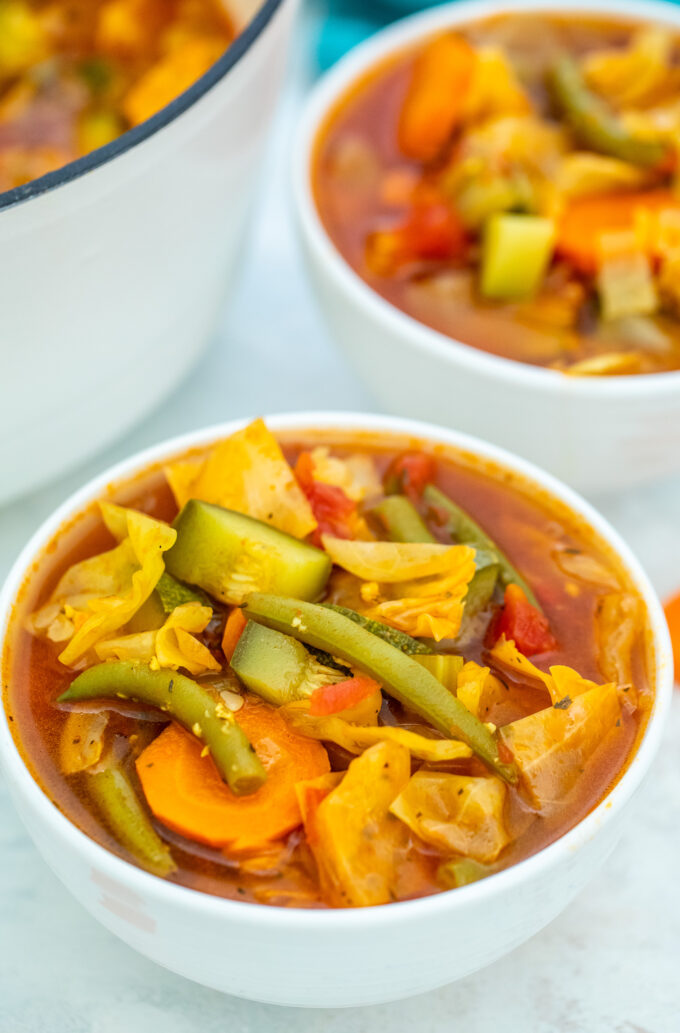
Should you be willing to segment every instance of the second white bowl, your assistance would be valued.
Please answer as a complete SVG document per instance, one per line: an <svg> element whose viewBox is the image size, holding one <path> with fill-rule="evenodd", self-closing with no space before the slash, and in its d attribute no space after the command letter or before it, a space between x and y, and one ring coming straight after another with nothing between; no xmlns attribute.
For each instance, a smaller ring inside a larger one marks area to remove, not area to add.
<svg viewBox="0 0 680 1033"><path fill-rule="evenodd" d="M465 0L414 15L373 36L343 59L314 89L304 113L293 151L294 198L309 272L333 335L363 381L387 411L434 421L482 437L527 457L580 490L590 494L621 489L680 472L680 372L620 377L578 378L493 356L443 335L408 316L383 299L356 274L334 246L319 217L312 190L312 168L316 138L330 112L361 77L386 59L438 31L494 15L555 8L552 0L512 0L508 5L489 0ZM670 4L632 1L626 5L625 16L661 23L680 31L680 10ZM589 6L578 0L564 0L559 11L615 18L622 13L617 0L600 0Z"/></svg>

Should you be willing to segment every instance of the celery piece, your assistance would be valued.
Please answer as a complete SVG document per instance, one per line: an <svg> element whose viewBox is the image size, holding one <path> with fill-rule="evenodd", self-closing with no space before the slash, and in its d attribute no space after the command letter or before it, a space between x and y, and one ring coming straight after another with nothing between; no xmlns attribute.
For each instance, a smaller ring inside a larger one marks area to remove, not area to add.
<svg viewBox="0 0 680 1033"><path fill-rule="evenodd" d="M520 214L497 214L488 219L485 227L481 279L481 294L490 299L518 299L532 296L540 285L552 255L555 239L555 226L552 220L539 216Z"/></svg>

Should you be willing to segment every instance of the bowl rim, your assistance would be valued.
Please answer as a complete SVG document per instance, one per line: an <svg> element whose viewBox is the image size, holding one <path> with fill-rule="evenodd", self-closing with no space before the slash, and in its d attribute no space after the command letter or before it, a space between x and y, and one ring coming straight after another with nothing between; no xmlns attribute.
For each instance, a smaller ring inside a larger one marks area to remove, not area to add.
<svg viewBox="0 0 680 1033"><path fill-rule="evenodd" d="M337 430L402 435L448 446L511 471L574 511L618 556L646 605L656 674L655 697L645 732L627 769L600 803L567 833L537 853L477 883L414 900L393 903L382 907L321 910L267 906L223 898L172 883L146 872L96 843L59 811L33 777L14 742L4 705L0 705L0 765L22 803L27 799L46 831L89 864L150 902L268 929L282 929L339 931L414 922L443 909L472 906L481 900L497 898L546 869L550 870L585 845L628 802L641 783L656 753L673 688L673 664L669 633L659 601L641 565L622 538L586 500L545 471L499 447L460 432L409 419L356 412L323 412L282 413L265 418L273 431ZM60 527L115 484L135 476L145 468L193 448L205 446L245 426L247 419L235 419L216 426L195 430L144 449L97 475L63 502L33 534L12 567L0 592L0 660L3 654L15 601L35 561Z"/></svg>
<svg viewBox="0 0 680 1033"><path fill-rule="evenodd" d="M428 36L446 28L499 15L541 12L569 15L603 16L666 25L680 31L680 8L661 0L629 0L623 9L619 0L596 0L591 6L584 0L540 0L456 0L399 19L355 47L326 72L309 93L297 125L291 157L292 189L298 225L315 261L333 281L335 286L357 306L367 321L380 323L386 331L434 360L454 367L464 366L483 376L560 397L627 400L650 396L663 397L680 395L680 370L622 376L570 377L558 371L489 353L433 329L393 305L363 280L336 247L323 223L314 198L312 174L316 144L323 126L333 109L364 74L400 52L406 51Z"/></svg>
<svg viewBox="0 0 680 1033"><path fill-rule="evenodd" d="M228 46L222 56L194 83L148 119L125 132L114 140L63 166L25 184L0 193L0 212L39 197L80 178L131 150L173 122L219 83L244 56L263 32L277 11L287 0L264 0L244 28Z"/></svg>

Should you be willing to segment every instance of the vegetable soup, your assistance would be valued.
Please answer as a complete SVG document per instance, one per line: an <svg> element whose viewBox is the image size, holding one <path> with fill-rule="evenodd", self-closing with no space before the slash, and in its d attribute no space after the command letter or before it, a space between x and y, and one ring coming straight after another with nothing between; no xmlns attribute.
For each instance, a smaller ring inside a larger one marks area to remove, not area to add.
<svg viewBox="0 0 680 1033"><path fill-rule="evenodd" d="M645 608L628 576L581 519L519 476L443 446L387 434L320 431L274 436L261 419L210 447L175 459L115 488L64 526L36 563L19 597L3 660L4 701L13 735L32 774L58 809L95 841L132 863L175 883L236 900L305 908L367 906L422 897L484 878L544 848L590 812L622 774L640 739L652 701Z"/></svg>
<svg viewBox="0 0 680 1033"><path fill-rule="evenodd" d="M355 84L330 115L317 140L313 171L315 199L322 222L339 252L367 284L402 311L445 335L496 355L576 375L655 373L680 369L680 196L677 185L680 126L680 48L677 34L663 26L595 17L513 12L441 33L388 59Z"/></svg>
<svg viewBox="0 0 680 1033"><path fill-rule="evenodd" d="M11 189L56 169L114 140L127 130L148 119L199 79L223 53L235 36L232 19L222 0L0 0L0 191Z"/></svg>

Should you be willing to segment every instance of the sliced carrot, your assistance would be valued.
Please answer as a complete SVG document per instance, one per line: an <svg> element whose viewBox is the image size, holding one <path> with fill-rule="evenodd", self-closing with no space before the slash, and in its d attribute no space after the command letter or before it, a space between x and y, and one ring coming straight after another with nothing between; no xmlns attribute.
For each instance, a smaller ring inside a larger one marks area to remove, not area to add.
<svg viewBox="0 0 680 1033"><path fill-rule="evenodd" d="M153 814L164 825L187 838L218 848L228 847L236 852L259 849L282 837L301 823L302 818L295 787L298 782L313 779L329 772L330 767L326 751L318 742L298 735L291 730L275 708L260 700L249 696L238 714L239 723L254 746L267 772L267 780L260 790L250 795L238 797L224 784L210 755L204 756L200 742L176 724L171 724L139 756L136 766L145 796Z"/></svg>
<svg viewBox="0 0 680 1033"><path fill-rule="evenodd" d="M324 716L341 712L354 707L380 690L380 685L368 676L360 675L355 677L315 689L311 694L309 712L312 716Z"/></svg>
<svg viewBox="0 0 680 1033"><path fill-rule="evenodd" d="M234 607L230 613L225 625L222 641L222 648L226 658L230 662L241 635L246 626L247 621L240 607Z"/></svg>
<svg viewBox="0 0 680 1033"><path fill-rule="evenodd" d="M664 611L670 634L674 660L676 682L680 684L680 592L667 600L664 605Z"/></svg>
<svg viewBox="0 0 680 1033"><path fill-rule="evenodd" d="M664 210L680 211L680 199L668 190L654 190L581 197L573 200L565 208L558 227L556 251L582 272L589 274L595 273L600 263L600 241L603 235L634 230L640 217L657 216Z"/></svg>
<svg viewBox="0 0 680 1033"><path fill-rule="evenodd" d="M437 157L459 124L477 60L476 52L464 38L454 33L447 33L431 41L420 54L416 60L410 85L401 112L398 133L399 144L404 154L421 161L429 161Z"/></svg>

